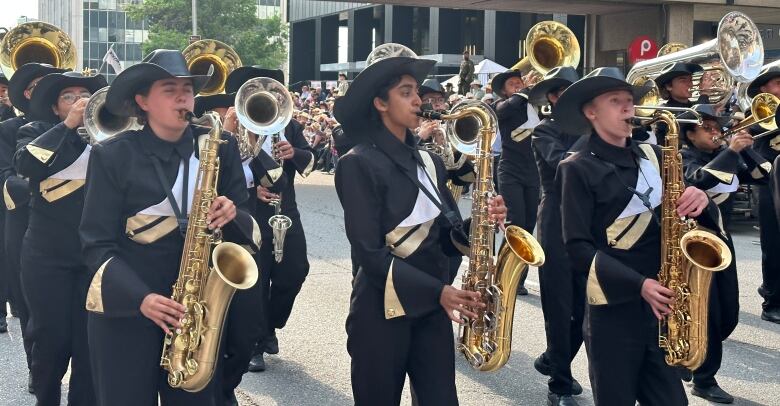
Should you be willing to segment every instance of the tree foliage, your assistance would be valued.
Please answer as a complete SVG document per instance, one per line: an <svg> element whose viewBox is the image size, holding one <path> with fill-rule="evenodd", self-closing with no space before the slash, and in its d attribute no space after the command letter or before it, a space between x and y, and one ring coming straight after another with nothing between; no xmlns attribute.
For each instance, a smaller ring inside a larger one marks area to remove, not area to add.
<svg viewBox="0 0 780 406"><path fill-rule="evenodd" d="M286 43L288 36L287 25L279 16L263 19L257 18L257 0L197 0L198 33L202 38L219 40L233 47L239 55L244 65L259 65L270 68L279 68L287 58ZM142 45L144 55L155 49L163 48L183 50L187 45L192 28L192 0L145 0L141 3L128 5L127 10L131 19L138 21L146 19L149 34L148 38Z"/></svg>

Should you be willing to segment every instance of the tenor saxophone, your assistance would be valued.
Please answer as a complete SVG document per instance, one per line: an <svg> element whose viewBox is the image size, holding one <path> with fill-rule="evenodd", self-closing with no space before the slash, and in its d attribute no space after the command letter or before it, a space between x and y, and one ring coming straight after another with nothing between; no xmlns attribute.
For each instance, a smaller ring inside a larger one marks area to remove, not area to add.
<svg viewBox="0 0 780 406"><path fill-rule="evenodd" d="M198 392L206 386L214 375L226 313L236 289L248 289L256 283L259 275L257 265L247 250L234 243L222 242L219 230L212 233L208 231L207 214L216 196L220 164L218 154L221 138L221 123L216 113L208 112L201 119L193 120L191 112L186 112L183 118L196 124L210 124L212 128L200 153L200 161L178 277L173 286L172 299L183 305L186 309L180 321L182 326L165 335L160 365L168 372L169 386L191 392Z"/></svg>
<svg viewBox="0 0 780 406"><path fill-rule="evenodd" d="M497 260L494 256L495 223L488 215L489 200L494 194L492 175L493 158L491 148L495 135L497 119L488 106L481 102L472 101L458 105L448 114L427 114L431 118L448 120L448 136L453 139L452 145L464 154L473 155L475 168L477 174L472 193L469 264L468 270L462 276L462 290L479 292L486 307L469 309L478 316L462 324L459 330L457 347L474 369L481 371L493 371L502 367L508 360L511 352L512 326L517 287L522 275L526 273L529 265L538 266L544 264L544 251L532 235L518 226L507 226L505 233L506 240L499 252Z"/></svg>
<svg viewBox="0 0 780 406"><path fill-rule="evenodd" d="M714 234L699 227L694 219L680 217L676 210L676 203L685 188L682 170L682 159L678 148L679 126L672 112L665 110L657 110L651 121L663 121L668 127L665 144L662 148L662 176L663 186L661 217L661 268L658 275L658 282L673 292L673 301L670 312L659 321L659 345L665 352L665 360L668 365L679 366L694 370L700 366L706 357L709 291L713 272L721 271L731 264L732 256L728 246Z"/></svg>

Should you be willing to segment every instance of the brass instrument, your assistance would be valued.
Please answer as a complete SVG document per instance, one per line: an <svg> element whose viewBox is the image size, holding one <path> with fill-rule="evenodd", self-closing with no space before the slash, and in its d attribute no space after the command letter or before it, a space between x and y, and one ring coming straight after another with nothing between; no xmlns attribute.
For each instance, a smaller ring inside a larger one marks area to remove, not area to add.
<svg viewBox="0 0 780 406"><path fill-rule="evenodd" d="M14 72L24 64L33 62L49 64L56 67L70 70L74 69L77 63L76 52L76 46L65 32L56 26L42 22L29 22L16 26L5 35L0 43L0 67L7 78L11 78Z"/></svg>
<svg viewBox="0 0 780 406"><path fill-rule="evenodd" d="M659 323L659 345L666 353L665 360L668 365L685 367L691 370L698 368L705 359L707 348L708 305L712 272L721 271L731 264L732 256L728 246L719 238L710 232L698 227L695 220L677 215L676 204L685 187L682 170L682 160L679 150L679 124L673 113L660 106L649 121L654 122L661 121L667 124L666 144L662 148L662 163L661 176L663 183L661 210L661 268L658 275L658 282L674 292L670 312ZM690 110L693 114L701 119L695 111Z"/></svg>
<svg viewBox="0 0 780 406"><path fill-rule="evenodd" d="M437 131L441 131L442 135L440 141L433 133L429 142L420 145L420 148L441 157L445 167L448 170L456 170L462 167L464 163L468 160L468 156L462 153L459 159L455 160L455 151L452 146L448 135L438 127ZM452 180L447 180L447 187L456 203L459 201L462 195L463 186L455 184ZM423 117L424 113L421 112L417 115Z"/></svg>
<svg viewBox="0 0 780 406"><path fill-rule="evenodd" d="M705 72L695 74L692 95L695 101L703 91L709 95L711 103L724 104L730 99L733 89L737 83L750 82L758 76L762 65L764 52L762 40L757 27L749 17L739 12L729 12L720 20L716 38L699 45L635 64L627 75L626 81L634 85L641 85L658 77L666 67L673 63L680 62L700 64ZM713 76L713 87L706 89L700 89L701 76L705 74ZM659 90L654 88L652 97L660 98Z"/></svg>
<svg viewBox="0 0 780 406"><path fill-rule="evenodd" d="M544 252L534 237L518 226L510 225L505 230L505 241L495 260L494 254L495 223L488 217L488 201L494 194L492 175L493 159L491 149L494 140L497 120L495 114L487 105L479 101L470 101L456 105L448 115L429 112L422 113L428 118L447 120L447 132L453 146L462 153L474 156L477 176L472 193L473 198L470 237L469 267L462 277L462 290L479 292L486 307L472 309L478 316L460 327L458 351L462 352L472 367L480 371L493 371L502 367L508 360L511 353L512 327L517 288L520 279L530 266L541 266L544 262Z"/></svg>
<svg viewBox="0 0 780 406"><path fill-rule="evenodd" d="M780 99L769 93L760 93L753 98L750 106L751 116L746 118L730 129L718 137L713 137L713 142L715 142L727 140L740 131L747 129L756 124L768 132L776 130L780 119L776 113ZM759 138L767 132L753 136L754 139Z"/></svg>
<svg viewBox="0 0 780 406"><path fill-rule="evenodd" d="M209 125L211 129L200 153L200 161L178 278L173 286L172 299L186 307L185 313L181 320L181 326L165 336L160 365L168 372L169 386L191 392L198 392L208 384L214 374L227 311L236 289L248 289L256 283L259 273L256 263L247 250L236 244L221 241L221 231L208 232L207 213L217 195L217 186L220 165L218 154L220 144L225 143L221 139L222 126L218 115L213 112L206 112L201 119L193 119L192 112L186 112L184 118L196 124Z"/></svg>
<svg viewBox="0 0 780 406"><path fill-rule="evenodd" d="M274 79L263 77L257 77L249 80L243 84L236 94L235 104L237 117L242 127L261 137L251 149L252 156L256 156L268 135L272 137L271 142L273 146L272 156L281 169L283 162L278 157L276 147L280 138L279 134L283 131L292 118L294 105L291 95L284 85ZM282 262L285 236L287 231L292 226L292 221L288 216L281 214L281 193L279 199L274 199L270 203L275 208L275 215L269 218L268 222L273 231L273 242L275 259L277 263ZM239 139L239 143L249 143L248 137L243 140ZM243 150L248 150L250 146L244 146Z"/></svg>
<svg viewBox="0 0 780 406"><path fill-rule="evenodd" d="M234 70L242 65L239 55L228 45L216 40L206 39L194 42L186 47L182 52L187 62L187 66L190 72L194 75L201 75L206 74L212 65L214 68L214 73L206 84L199 92L200 95L212 95L224 92L228 75Z"/></svg>
<svg viewBox="0 0 780 406"><path fill-rule="evenodd" d="M542 76L557 66L570 66L576 68L580 61L580 47L577 39L573 32L564 24L554 21L543 21L532 26L527 35L525 42L526 56L510 68L514 70L519 70L525 73L536 72L538 76Z"/></svg>
<svg viewBox="0 0 780 406"><path fill-rule="evenodd" d="M106 86L93 94L88 101L84 111L84 126L77 129L77 131L90 146L110 138L122 132L130 130L138 130L143 127L137 123L135 117L122 117L113 114L104 107L109 86Z"/></svg>
<svg viewBox="0 0 780 406"><path fill-rule="evenodd" d="M746 112L751 110L752 99L748 96L747 92L750 82L744 82L738 84L737 89L737 102L739 106L741 111ZM780 60L776 60L761 67L760 72L773 67L780 67Z"/></svg>

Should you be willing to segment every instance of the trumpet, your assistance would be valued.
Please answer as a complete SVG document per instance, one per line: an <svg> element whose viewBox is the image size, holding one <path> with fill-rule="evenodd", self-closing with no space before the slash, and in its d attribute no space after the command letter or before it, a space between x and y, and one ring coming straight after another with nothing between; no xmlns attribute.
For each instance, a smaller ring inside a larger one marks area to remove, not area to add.
<svg viewBox="0 0 780 406"><path fill-rule="evenodd" d="M78 134L89 144L93 145L110 138L125 131L142 129L134 117L122 117L113 114L104 107L109 86L100 89L90 97L85 107L84 114L84 126L77 129Z"/></svg>
<svg viewBox="0 0 780 406"><path fill-rule="evenodd" d="M751 116L739 122L738 124L722 134L721 136L713 137L713 142L718 142L727 140L741 131L749 128L754 125L758 125L767 131L752 137L755 139L760 138L778 129L779 119L776 113L780 99L773 95L768 93L760 93L752 99L750 108L751 112Z"/></svg>

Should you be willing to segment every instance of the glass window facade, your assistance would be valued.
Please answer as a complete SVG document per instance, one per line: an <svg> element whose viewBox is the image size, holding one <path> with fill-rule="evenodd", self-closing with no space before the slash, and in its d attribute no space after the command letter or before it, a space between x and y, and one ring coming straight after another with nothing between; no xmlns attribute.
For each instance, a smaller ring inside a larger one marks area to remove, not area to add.
<svg viewBox="0 0 780 406"><path fill-rule="evenodd" d="M112 67L102 64L103 57L112 45L124 68L139 62L142 58L141 43L147 36L145 22L131 20L123 10L126 4L140 3L140 0L93 0L83 2L83 66L92 69L101 68L100 73L105 74L110 83L116 75Z"/></svg>

